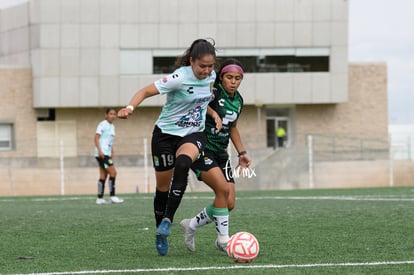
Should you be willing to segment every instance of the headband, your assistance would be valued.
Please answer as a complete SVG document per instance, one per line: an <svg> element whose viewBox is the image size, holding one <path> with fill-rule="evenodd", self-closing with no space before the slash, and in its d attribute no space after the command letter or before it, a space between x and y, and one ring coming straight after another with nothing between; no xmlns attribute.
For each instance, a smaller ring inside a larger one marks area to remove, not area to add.
<svg viewBox="0 0 414 275"><path fill-rule="evenodd" d="M230 71L235 71L239 73L243 76L244 72L241 66L234 64L230 64L223 67L223 69L221 71L221 75Z"/></svg>

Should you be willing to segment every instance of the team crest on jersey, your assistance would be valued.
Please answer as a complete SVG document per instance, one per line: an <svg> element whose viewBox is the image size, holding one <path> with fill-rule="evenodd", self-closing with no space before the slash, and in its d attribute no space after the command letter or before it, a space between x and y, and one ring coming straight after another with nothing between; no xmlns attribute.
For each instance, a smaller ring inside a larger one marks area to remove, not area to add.
<svg viewBox="0 0 414 275"><path fill-rule="evenodd" d="M153 159L154 164L157 168L159 165L159 160L157 156L154 156Z"/></svg>
<svg viewBox="0 0 414 275"><path fill-rule="evenodd" d="M204 161L205 165L210 166L213 162L210 158L206 156L205 158L204 156Z"/></svg>
<svg viewBox="0 0 414 275"><path fill-rule="evenodd" d="M202 114L202 110L201 106L197 106L197 107L191 110L185 115L181 117L179 121L175 123L177 126L182 127L199 127L201 124L203 120Z"/></svg>

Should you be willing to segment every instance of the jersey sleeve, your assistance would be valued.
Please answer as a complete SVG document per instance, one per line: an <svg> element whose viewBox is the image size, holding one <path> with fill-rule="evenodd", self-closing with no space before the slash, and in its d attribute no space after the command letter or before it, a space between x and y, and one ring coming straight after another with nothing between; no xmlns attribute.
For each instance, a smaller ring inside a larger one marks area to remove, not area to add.
<svg viewBox="0 0 414 275"><path fill-rule="evenodd" d="M99 123L96 129L96 134L102 135L102 134L104 130L104 123L100 122L102 123Z"/></svg>
<svg viewBox="0 0 414 275"><path fill-rule="evenodd" d="M156 80L154 83L160 94L164 94L170 92L170 91L179 90L182 86L185 77L182 71L178 69L174 73L170 74L165 77L161 79Z"/></svg>

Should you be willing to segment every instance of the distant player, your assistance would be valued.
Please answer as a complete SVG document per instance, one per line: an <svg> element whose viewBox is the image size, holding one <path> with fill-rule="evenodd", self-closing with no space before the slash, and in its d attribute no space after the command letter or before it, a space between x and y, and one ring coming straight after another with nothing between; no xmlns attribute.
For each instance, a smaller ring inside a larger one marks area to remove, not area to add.
<svg viewBox="0 0 414 275"><path fill-rule="evenodd" d="M101 121L98 125L96 131L94 140L95 146L95 156L99 166L98 195L97 194L96 204L117 203L122 203L123 199L118 198L115 193L115 189L116 171L113 161L114 152L113 145L114 140L115 136L115 127L113 123L115 119L117 114L115 108L107 108L105 115L105 120ZM104 198L105 183L109 173L109 182L108 180L109 188L110 198L107 202Z"/></svg>

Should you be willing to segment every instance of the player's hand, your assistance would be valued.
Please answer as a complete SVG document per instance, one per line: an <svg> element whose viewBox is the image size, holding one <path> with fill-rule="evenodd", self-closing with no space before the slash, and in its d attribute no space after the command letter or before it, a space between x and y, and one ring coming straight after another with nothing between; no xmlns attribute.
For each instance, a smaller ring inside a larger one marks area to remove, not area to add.
<svg viewBox="0 0 414 275"><path fill-rule="evenodd" d="M98 157L102 159L104 159L104 153L101 151L98 152Z"/></svg>
<svg viewBox="0 0 414 275"><path fill-rule="evenodd" d="M239 166L242 168L248 168L250 166L251 162L250 157L246 154L239 156Z"/></svg>
<svg viewBox="0 0 414 275"><path fill-rule="evenodd" d="M215 116L214 119L214 121L216 125L216 133L220 132L220 131L222 128L222 121L220 117L219 116Z"/></svg>
<svg viewBox="0 0 414 275"><path fill-rule="evenodd" d="M117 114L117 117L122 119L126 119L131 115L133 111L130 109L125 107L125 108L120 109Z"/></svg>

